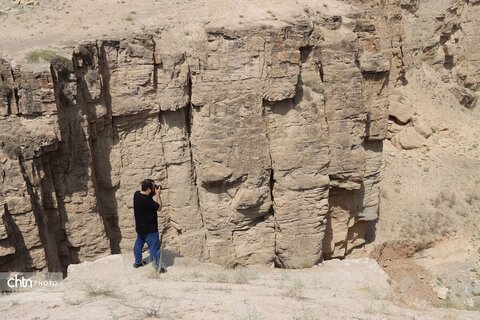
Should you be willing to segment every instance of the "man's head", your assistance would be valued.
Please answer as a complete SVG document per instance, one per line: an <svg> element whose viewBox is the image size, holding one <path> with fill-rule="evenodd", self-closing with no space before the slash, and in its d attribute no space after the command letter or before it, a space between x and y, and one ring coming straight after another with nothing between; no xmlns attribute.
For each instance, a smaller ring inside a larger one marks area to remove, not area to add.
<svg viewBox="0 0 480 320"><path fill-rule="evenodd" d="M144 193L148 195L152 195L152 197L155 193L155 184L153 180L150 179L146 179L141 182L141 191Z"/></svg>

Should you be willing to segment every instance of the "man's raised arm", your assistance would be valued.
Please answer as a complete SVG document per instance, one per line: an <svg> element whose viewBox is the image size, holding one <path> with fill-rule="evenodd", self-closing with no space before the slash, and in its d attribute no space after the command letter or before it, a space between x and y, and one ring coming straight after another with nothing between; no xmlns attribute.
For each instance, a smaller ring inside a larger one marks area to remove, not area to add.
<svg viewBox="0 0 480 320"><path fill-rule="evenodd" d="M161 211L162 207L162 203L160 195L160 188L159 188L155 190L156 196L156 201L159 205L158 209L157 210L157 211Z"/></svg>

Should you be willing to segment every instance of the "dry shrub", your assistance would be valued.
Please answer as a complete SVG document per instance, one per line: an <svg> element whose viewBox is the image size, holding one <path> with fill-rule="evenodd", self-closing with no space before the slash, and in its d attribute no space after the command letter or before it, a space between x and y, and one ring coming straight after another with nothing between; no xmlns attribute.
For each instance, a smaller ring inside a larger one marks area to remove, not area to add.
<svg viewBox="0 0 480 320"><path fill-rule="evenodd" d="M431 201L432 205L436 208L441 208L439 207L445 206L449 208L453 208L456 204L457 203L456 194L453 192L447 191L443 191L438 194L436 198L435 198Z"/></svg>
<svg viewBox="0 0 480 320"><path fill-rule="evenodd" d="M101 297L99 296L108 297L118 297L118 291L116 287L113 283L109 282L99 281L93 282L89 281L85 281L83 284L83 288L82 289L86 294L89 297Z"/></svg>
<svg viewBox="0 0 480 320"><path fill-rule="evenodd" d="M296 256L283 262L286 269L297 269L310 268L314 266L318 262L316 258L309 256L311 257L300 256Z"/></svg>
<svg viewBox="0 0 480 320"><path fill-rule="evenodd" d="M49 62L54 59L57 55L54 51L48 50L35 50L28 52L25 57L28 62L30 63L34 63L42 61Z"/></svg>
<svg viewBox="0 0 480 320"><path fill-rule="evenodd" d="M304 290L305 286L302 280L296 278L288 284L287 284L282 292L283 296L288 297L292 297L298 299L304 299Z"/></svg>
<svg viewBox="0 0 480 320"><path fill-rule="evenodd" d="M221 283L246 284L253 280L257 278L256 274L251 270L247 268L237 268L235 269L230 269L219 271L213 273L208 276L208 280L212 282Z"/></svg>

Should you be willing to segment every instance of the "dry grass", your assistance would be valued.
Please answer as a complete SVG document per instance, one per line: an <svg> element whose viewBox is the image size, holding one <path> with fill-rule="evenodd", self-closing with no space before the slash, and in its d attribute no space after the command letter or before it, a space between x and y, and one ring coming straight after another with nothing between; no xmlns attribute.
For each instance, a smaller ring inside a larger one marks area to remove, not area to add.
<svg viewBox="0 0 480 320"><path fill-rule="evenodd" d="M145 274L148 279L163 279L167 277L168 272L166 273L161 273L155 268L153 264L149 264L145 267L144 267L146 270Z"/></svg>
<svg viewBox="0 0 480 320"><path fill-rule="evenodd" d="M471 193L467 193L465 197L465 202L471 206L472 206L480 201L480 195L476 193L470 192Z"/></svg>
<svg viewBox="0 0 480 320"><path fill-rule="evenodd" d="M199 271L197 270L193 270L191 271L179 273L174 273L170 276L169 274L167 277L167 278L171 278L176 281L195 281L199 278L203 278L203 274Z"/></svg>
<svg viewBox="0 0 480 320"><path fill-rule="evenodd" d="M109 314L111 319L174 319L173 315L168 308L164 307L164 303L166 299L165 297L161 297L154 295L155 296L149 297L145 300L130 302L132 301L123 301L119 303L116 307L109 307Z"/></svg>
<svg viewBox="0 0 480 320"><path fill-rule="evenodd" d="M290 297L298 299L305 299L304 292L305 286L302 280L297 278L296 278L291 281L285 285L282 291L282 295L286 297Z"/></svg>
<svg viewBox="0 0 480 320"><path fill-rule="evenodd" d="M215 272L213 273L208 275L207 279L209 280L207 281L218 283L228 283L229 281L227 274L224 272Z"/></svg>
<svg viewBox="0 0 480 320"><path fill-rule="evenodd" d="M129 15L125 17L125 21L127 21L133 24L135 20L135 17L133 15L129 14Z"/></svg>
<svg viewBox="0 0 480 320"><path fill-rule="evenodd" d="M254 306L248 308L247 312L239 317L237 318L240 320L258 320L262 319Z"/></svg>
<svg viewBox="0 0 480 320"><path fill-rule="evenodd" d="M378 312L374 306L372 305L374 304L371 304L366 307L365 306L364 313L373 315L378 313Z"/></svg>
<svg viewBox="0 0 480 320"><path fill-rule="evenodd" d="M212 273L208 275L207 279L211 282L221 283L244 284L248 284L252 280L256 279L258 275L251 270L247 268L237 268L235 269L229 269L217 271Z"/></svg>
<svg viewBox="0 0 480 320"><path fill-rule="evenodd" d="M388 293L383 292L377 288L367 285L363 285L365 286L360 287L360 290L364 292L368 293L369 296L376 300L383 300L389 297L390 297Z"/></svg>
<svg viewBox="0 0 480 320"><path fill-rule="evenodd" d="M237 266L235 261L227 259L224 259L217 264L221 265L224 269L233 269Z"/></svg>
<svg viewBox="0 0 480 320"><path fill-rule="evenodd" d="M459 306L451 297L447 297L447 299L437 302L436 307L440 308L449 309L466 309L462 306Z"/></svg>
<svg viewBox="0 0 480 320"><path fill-rule="evenodd" d="M440 210L436 209L432 211L418 212L413 213L409 219L401 228L401 233L403 237L421 240L427 242L433 239L437 236L443 236L456 231L456 226L452 218L452 212L447 210Z"/></svg>
<svg viewBox="0 0 480 320"><path fill-rule="evenodd" d="M91 282L85 281L84 283L83 281L83 286L82 290L85 292L88 297L118 297L119 295L117 288L113 283L107 282L98 281L94 283L95 282Z"/></svg>
<svg viewBox="0 0 480 320"><path fill-rule="evenodd" d="M310 268L314 266L317 262L316 258L312 257L297 256L285 261L284 262L285 268L288 269L299 269Z"/></svg>
<svg viewBox="0 0 480 320"><path fill-rule="evenodd" d="M448 208L452 208L456 205L457 201L455 193L447 191L443 191L438 194L436 198L435 198L431 201L433 206L436 208L442 207L440 206L444 205L448 207Z"/></svg>
<svg viewBox="0 0 480 320"><path fill-rule="evenodd" d="M237 268L239 269L235 269L232 275L232 282L236 284L246 284L250 282L248 281L255 279L256 277L252 272L245 268Z"/></svg>
<svg viewBox="0 0 480 320"><path fill-rule="evenodd" d="M54 51L50 50L35 50L28 52L25 57L28 62L30 63L34 63L42 61L49 62L53 60L53 59L57 57L57 55Z"/></svg>
<svg viewBox="0 0 480 320"><path fill-rule="evenodd" d="M71 305L79 305L83 303L85 301L81 299L72 299L64 297L63 300L66 303L64 304Z"/></svg>
<svg viewBox="0 0 480 320"><path fill-rule="evenodd" d="M302 310L293 315L292 319L295 320L316 320L320 319L319 317L315 316L315 315L312 310L309 309L304 306L302 306Z"/></svg>
<svg viewBox="0 0 480 320"><path fill-rule="evenodd" d="M399 317L403 319L416 319L415 315L411 316L412 315L402 314L398 314L398 312L395 312L389 308L389 306L382 302L383 303L372 304L374 303L372 303L365 307L364 312L367 314L375 315L379 315L396 316L395 318Z"/></svg>
<svg viewBox="0 0 480 320"><path fill-rule="evenodd" d="M433 242L438 241L444 237L449 237L454 235L466 225L470 225L476 221L480 210L480 194L475 190L449 190L447 189L439 192L430 198L430 200L423 202L419 206L406 209L402 213L402 217L397 225L391 227L392 231L399 232L401 237L414 239L428 246ZM389 195L382 192L382 197L387 199Z"/></svg>
<svg viewBox="0 0 480 320"><path fill-rule="evenodd" d="M457 315L453 313L450 313L446 315L443 318L443 320L455 320L459 319Z"/></svg>

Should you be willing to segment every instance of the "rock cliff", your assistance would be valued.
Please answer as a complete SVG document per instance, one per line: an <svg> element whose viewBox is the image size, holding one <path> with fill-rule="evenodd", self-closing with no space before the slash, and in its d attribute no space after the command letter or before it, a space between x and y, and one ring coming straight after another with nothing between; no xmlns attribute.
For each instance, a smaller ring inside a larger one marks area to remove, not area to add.
<svg viewBox="0 0 480 320"><path fill-rule="evenodd" d="M131 249L135 236L131 197L142 179L151 178L163 186L162 197L164 205L159 222L165 247L179 254L228 265L271 264L284 267L310 266L326 258L343 257L366 242L374 240L379 208L379 189L383 139L399 139L414 125L410 117L389 107L395 88L403 83L406 70L422 59L442 69L466 106L473 108L479 73L477 53L466 49L457 54L455 41L476 41L475 28L477 1L457 1L463 11L447 9L442 19L435 16L432 34L442 34L426 47L420 33L409 36L407 27L419 19L413 14L425 8L413 1L369 1L358 1L341 15L322 13L321 9L309 11L291 21L278 21L268 24L226 26L209 24L180 39L174 27L153 28L121 38L109 38L79 43L71 57L53 57L47 70L31 70L2 59L0 63L0 195L2 223L0 227L0 269L34 269L65 270L69 264ZM463 20L462 28L472 31L456 40L454 19ZM392 134L393 126L406 126L399 129L396 138Z"/></svg>

